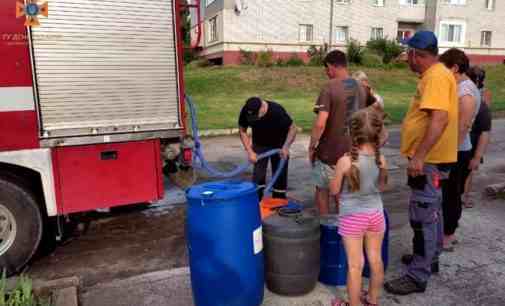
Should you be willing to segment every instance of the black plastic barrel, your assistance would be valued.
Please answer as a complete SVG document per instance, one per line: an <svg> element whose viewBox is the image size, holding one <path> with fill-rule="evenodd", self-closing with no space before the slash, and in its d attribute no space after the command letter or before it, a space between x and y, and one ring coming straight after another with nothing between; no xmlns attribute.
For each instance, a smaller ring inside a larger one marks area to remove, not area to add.
<svg viewBox="0 0 505 306"><path fill-rule="evenodd" d="M267 218L263 222L263 234L265 262L265 270L266 284L268 289L273 292L282 295L294 296L306 294L313 290L317 282L319 272L320 258L320 237L319 220L315 216L296 208L281 208L279 212Z"/></svg>

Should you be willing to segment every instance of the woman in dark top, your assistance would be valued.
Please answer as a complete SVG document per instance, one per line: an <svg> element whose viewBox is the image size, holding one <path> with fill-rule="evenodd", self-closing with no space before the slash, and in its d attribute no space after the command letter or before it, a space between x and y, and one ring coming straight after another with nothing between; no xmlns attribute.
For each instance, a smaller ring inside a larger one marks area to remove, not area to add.
<svg viewBox="0 0 505 306"><path fill-rule="evenodd" d="M473 124L470 136L472 144L472 160L470 161L469 168L471 171L477 170L483 161L483 155L484 155L490 140L491 122L492 121L490 107L492 98L489 90L484 87L485 71L480 67L474 66L470 68L467 74L471 80L475 83L481 92L482 97L482 101L480 109ZM473 207L473 203L470 198L469 194L471 190L473 172L472 172L467 179L465 186L465 191L463 197L464 206L467 208Z"/></svg>

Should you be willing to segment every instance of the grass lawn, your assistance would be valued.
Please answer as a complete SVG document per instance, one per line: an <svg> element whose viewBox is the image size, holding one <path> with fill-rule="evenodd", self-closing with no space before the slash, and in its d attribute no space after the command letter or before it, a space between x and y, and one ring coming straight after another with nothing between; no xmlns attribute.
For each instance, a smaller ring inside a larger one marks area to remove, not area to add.
<svg viewBox="0 0 505 306"><path fill-rule="evenodd" d="M282 104L292 116L297 125L309 130L314 117L312 107L323 84L327 81L323 68L315 67L260 68L244 66L231 67L187 68L185 72L186 88L187 93L193 97L198 108L198 116L200 129L210 129L233 128L237 127L238 114L243 104L247 98L256 95L268 100L273 100ZM383 69L364 69L378 93L384 97L386 110L391 117L394 123L400 123L407 110L416 85L416 76L407 69L381 70ZM505 65L487 67L487 85L493 93L493 111L505 111Z"/></svg>

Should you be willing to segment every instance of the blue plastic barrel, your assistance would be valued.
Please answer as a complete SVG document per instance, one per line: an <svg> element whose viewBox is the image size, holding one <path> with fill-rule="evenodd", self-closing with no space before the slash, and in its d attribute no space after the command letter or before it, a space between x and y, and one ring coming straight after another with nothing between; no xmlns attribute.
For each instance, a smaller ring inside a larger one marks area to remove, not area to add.
<svg viewBox="0 0 505 306"><path fill-rule="evenodd" d="M385 219L386 227L384 238L381 251L382 253L382 258L384 266L384 270L386 271L388 266L389 260L389 217L386 211L384 209L384 215ZM363 276L369 278L370 276L370 269L368 260L365 256L365 263L363 272Z"/></svg>
<svg viewBox="0 0 505 306"><path fill-rule="evenodd" d="M319 281L325 284L335 286L345 286L347 281L347 272L348 270L347 259L342 238L338 233L338 216L329 216L321 219L321 249L320 272ZM387 212L385 210L384 212L386 223L386 229L381 252L385 270L387 269L389 258L389 252L388 248L389 244L389 220ZM369 278L370 274L369 264L365 253L365 265L363 271L363 276Z"/></svg>
<svg viewBox="0 0 505 306"><path fill-rule="evenodd" d="M348 267L347 269L347 260L344 245L341 237L338 233L338 216L334 215L321 218L320 227L321 232L320 249L320 270L319 281L325 284L335 286L342 286L346 285Z"/></svg>
<svg viewBox="0 0 505 306"><path fill-rule="evenodd" d="M186 227L192 287L195 306L258 306L263 302L264 280L264 265L261 223L258 198L255 185L249 182L227 180L197 185L187 190L188 207Z"/></svg>

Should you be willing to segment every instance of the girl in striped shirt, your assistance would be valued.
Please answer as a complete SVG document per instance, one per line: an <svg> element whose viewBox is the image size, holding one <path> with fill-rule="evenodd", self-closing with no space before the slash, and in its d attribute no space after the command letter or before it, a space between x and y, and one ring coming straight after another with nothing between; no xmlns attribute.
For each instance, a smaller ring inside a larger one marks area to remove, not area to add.
<svg viewBox="0 0 505 306"><path fill-rule="evenodd" d="M333 300L332 306L354 306L361 305L370 306L377 305L384 278L384 270L381 255L381 248L385 230L385 220L383 212L383 205L380 193L384 190L387 180L387 165L384 156L380 154L381 136L384 128L381 114L372 108L368 107L355 113L352 117L350 125L350 132L352 141L351 152L342 157L336 165L336 175L331 184L331 192L339 208L339 233L343 239L348 261L347 290L349 298L349 302L338 299ZM370 264L371 274L369 292L362 292L362 272L364 264L364 247Z"/></svg>

